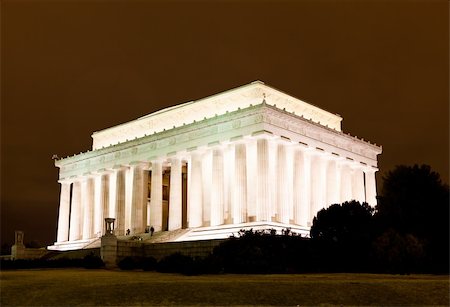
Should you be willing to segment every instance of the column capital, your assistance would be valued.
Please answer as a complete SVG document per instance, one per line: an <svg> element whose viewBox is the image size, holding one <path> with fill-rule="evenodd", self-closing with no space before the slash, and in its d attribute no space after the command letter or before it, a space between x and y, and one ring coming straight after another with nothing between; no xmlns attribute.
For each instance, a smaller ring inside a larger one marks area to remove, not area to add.
<svg viewBox="0 0 450 307"><path fill-rule="evenodd" d="M352 169L363 170L368 167L366 166L368 165L363 164L358 161L353 160L351 164L350 165L350 166Z"/></svg>
<svg viewBox="0 0 450 307"><path fill-rule="evenodd" d="M129 163L129 166L132 167L140 167L144 169L149 169L151 163L147 161L133 161Z"/></svg>
<svg viewBox="0 0 450 307"><path fill-rule="evenodd" d="M113 169L109 169L103 168L92 172L92 175L96 177L112 173L113 171Z"/></svg>
<svg viewBox="0 0 450 307"><path fill-rule="evenodd" d="M338 158L338 163L342 165L345 165L350 167L355 164L355 161L354 160L347 157L340 156L339 160Z"/></svg>
<svg viewBox="0 0 450 307"><path fill-rule="evenodd" d="M363 171L367 173L375 173L380 170L376 167L368 165L366 165L363 167Z"/></svg>
<svg viewBox="0 0 450 307"><path fill-rule="evenodd" d="M58 183L63 184L70 184L75 180L71 177L67 178L62 178L58 180Z"/></svg>
<svg viewBox="0 0 450 307"><path fill-rule="evenodd" d="M97 176L92 172L86 172L86 174L85 172L82 176L81 175L79 180L82 182L88 181L89 179L93 179Z"/></svg>
<svg viewBox="0 0 450 307"><path fill-rule="evenodd" d="M312 152L316 149L313 147L312 147L305 143L301 142L294 142L294 149L297 150L301 151L305 153L314 153Z"/></svg>
<svg viewBox="0 0 450 307"><path fill-rule="evenodd" d="M200 154L200 155L205 153L206 152L210 150L209 146L207 145L204 145L200 146L194 146L186 149L186 155L187 157L191 157L193 155Z"/></svg>
<svg viewBox="0 0 450 307"><path fill-rule="evenodd" d="M115 164L117 165L114 165L111 169L115 171L125 170L126 169L130 167L127 165Z"/></svg>
<svg viewBox="0 0 450 307"><path fill-rule="evenodd" d="M271 131L265 130L260 130L252 132L251 136L252 138L261 139L261 138L266 139L273 139L277 137Z"/></svg>
<svg viewBox="0 0 450 307"><path fill-rule="evenodd" d="M331 156L332 154L319 147L308 147L310 148L309 152L312 156L327 157Z"/></svg>
<svg viewBox="0 0 450 307"><path fill-rule="evenodd" d="M80 175L76 175L74 176L73 176L66 178L58 180L58 182L64 181L65 182L70 183L74 183L81 182L85 180L85 176Z"/></svg>
<svg viewBox="0 0 450 307"><path fill-rule="evenodd" d="M183 159L182 157L178 155L175 155L167 158L169 164L170 162L171 164L175 162L180 161L180 163Z"/></svg>
<svg viewBox="0 0 450 307"><path fill-rule="evenodd" d="M295 145L298 143L293 141L289 138L290 137L276 135L272 138L276 144L280 144L288 146L291 145Z"/></svg>

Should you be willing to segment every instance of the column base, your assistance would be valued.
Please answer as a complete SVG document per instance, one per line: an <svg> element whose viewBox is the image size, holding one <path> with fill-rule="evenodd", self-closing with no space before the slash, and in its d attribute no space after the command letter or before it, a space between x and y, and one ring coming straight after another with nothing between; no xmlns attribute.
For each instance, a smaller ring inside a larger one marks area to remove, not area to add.
<svg viewBox="0 0 450 307"><path fill-rule="evenodd" d="M174 240L175 241L195 241L200 240L223 239L229 238L231 235L237 236L241 230L248 230L253 229L253 231L262 230L266 230L275 229L277 234L282 234L282 230L289 228L292 232L302 236L303 237L309 237L310 228L298 225L285 224L276 222L250 222L248 223L244 223L232 225L225 225L206 227L201 227L189 230L190 231Z"/></svg>
<svg viewBox="0 0 450 307"><path fill-rule="evenodd" d="M87 239L72 241L59 242L55 242L54 245L46 247L49 250L64 251L81 249L94 248L99 248L100 246L100 238L93 238L91 239Z"/></svg>

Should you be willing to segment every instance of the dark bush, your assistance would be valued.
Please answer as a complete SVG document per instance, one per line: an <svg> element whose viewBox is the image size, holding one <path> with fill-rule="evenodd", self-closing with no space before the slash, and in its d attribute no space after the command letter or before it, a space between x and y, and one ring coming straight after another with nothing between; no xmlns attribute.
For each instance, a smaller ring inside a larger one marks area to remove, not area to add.
<svg viewBox="0 0 450 307"><path fill-rule="evenodd" d="M104 267L105 265L101 258L92 253L87 255L83 258L83 264L84 268L91 269L96 269Z"/></svg>
<svg viewBox="0 0 450 307"><path fill-rule="evenodd" d="M411 238L405 239L410 235L423 243L424 261L424 270L429 273L449 274L449 240L449 186L442 181L439 174L435 172L427 165L420 165L408 166L400 165L383 177L384 182L381 195L378 199L376 218L382 233L391 229L395 230L400 237L412 243ZM394 239L391 232L391 239Z"/></svg>
<svg viewBox="0 0 450 307"><path fill-rule="evenodd" d="M122 270L129 270L142 269L142 261L140 258L136 257L129 257L129 256L124 258L118 262L118 267Z"/></svg>
<svg viewBox="0 0 450 307"><path fill-rule="evenodd" d="M215 256L211 254L204 258L195 258L196 263L200 267L197 267L197 274L215 274L224 273L223 267L221 263L217 257L213 257Z"/></svg>
<svg viewBox="0 0 450 307"><path fill-rule="evenodd" d="M371 248L371 243L374 239L376 235L376 230L375 219L373 215L373 208L366 203L360 203L355 200L341 204L334 204L327 208L320 210L314 218L310 233L312 240L317 242L323 257L323 266L327 271L340 272L367 272L372 270L370 260Z"/></svg>
<svg viewBox="0 0 450 307"><path fill-rule="evenodd" d="M282 236L271 230L254 232L250 230L241 232L238 237L232 237L215 248L209 262L211 272L242 273L283 273L304 271L309 270L310 260L305 254L310 246L309 240L296 235L288 230L284 231ZM308 263L307 267L304 263Z"/></svg>
<svg viewBox="0 0 450 307"><path fill-rule="evenodd" d="M373 244L375 261L378 271L385 273L405 274L421 272L424 260L424 250L423 243L413 235L409 234L404 235L392 229L389 229L375 240Z"/></svg>
<svg viewBox="0 0 450 307"><path fill-rule="evenodd" d="M147 257L142 260L142 269L145 271L155 271L157 266L157 261L155 258L151 257Z"/></svg>
<svg viewBox="0 0 450 307"><path fill-rule="evenodd" d="M193 258L182 254L178 252L170 255L163 258L158 262L156 270L159 272L172 273L188 273L193 270L194 262Z"/></svg>

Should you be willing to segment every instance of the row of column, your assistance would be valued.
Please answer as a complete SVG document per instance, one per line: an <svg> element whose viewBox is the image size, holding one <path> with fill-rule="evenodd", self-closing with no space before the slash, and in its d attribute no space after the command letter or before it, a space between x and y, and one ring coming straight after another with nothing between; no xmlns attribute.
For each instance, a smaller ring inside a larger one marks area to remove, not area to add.
<svg viewBox="0 0 450 307"><path fill-rule="evenodd" d="M211 147L205 150L192 152L184 157L173 157L169 159L152 161L151 166L151 199L148 203L147 194L149 164L142 163L119 168L93 176L92 175L70 182L62 180L57 241L60 242L94 238L103 234L104 230L103 222L106 217L116 218L116 234L123 236L128 228L133 233L143 232L147 226L153 226L156 232L162 230L163 208L163 166L171 168L168 222L169 230L181 229L182 225L182 166L184 161L188 164L187 215L188 227L215 226L223 224L235 224L258 221L275 221L287 224L292 223L305 226L309 226L313 218L319 210L332 204L352 200L365 201L374 206L376 201L375 170L350 160L316 149L307 148L300 145L274 139L262 138L251 138L220 146Z"/></svg>
<svg viewBox="0 0 450 307"><path fill-rule="evenodd" d="M69 181L62 181L58 225L57 242L72 241L89 239L101 236L105 232L104 225L104 217L116 217L116 233L121 235L125 233L125 229L143 230L147 224L147 191L146 187L148 175L144 174L146 170L141 164L127 167L123 167L96 175L89 175Z"/></svg>
<svg viewBox="0 0 450 307"><path fill-rule="evenodd" d="M376 206L375 170L352 160L346 159L318 149L307 148L287 142L273 139L261 138L259 139L247 139L224 146L220 146L192 155L189 171L189 188L188 217L190 227L210 226L258 221L274 221L287 224L292 223L305 226L309 226L318 211L332 204L355 200Z"/></svg>

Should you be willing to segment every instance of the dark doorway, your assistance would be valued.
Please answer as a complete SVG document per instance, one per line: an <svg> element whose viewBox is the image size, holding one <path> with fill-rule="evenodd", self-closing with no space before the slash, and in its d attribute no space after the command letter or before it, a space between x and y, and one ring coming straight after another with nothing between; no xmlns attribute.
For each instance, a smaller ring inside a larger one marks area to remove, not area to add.
<svg viewBox="0 0 450 307"><path fill-rule="evenodd" d="M182 229L186 229L187 227L187 189L188 185L187 174L187 163L185 163L182 167Z"/></svg>

